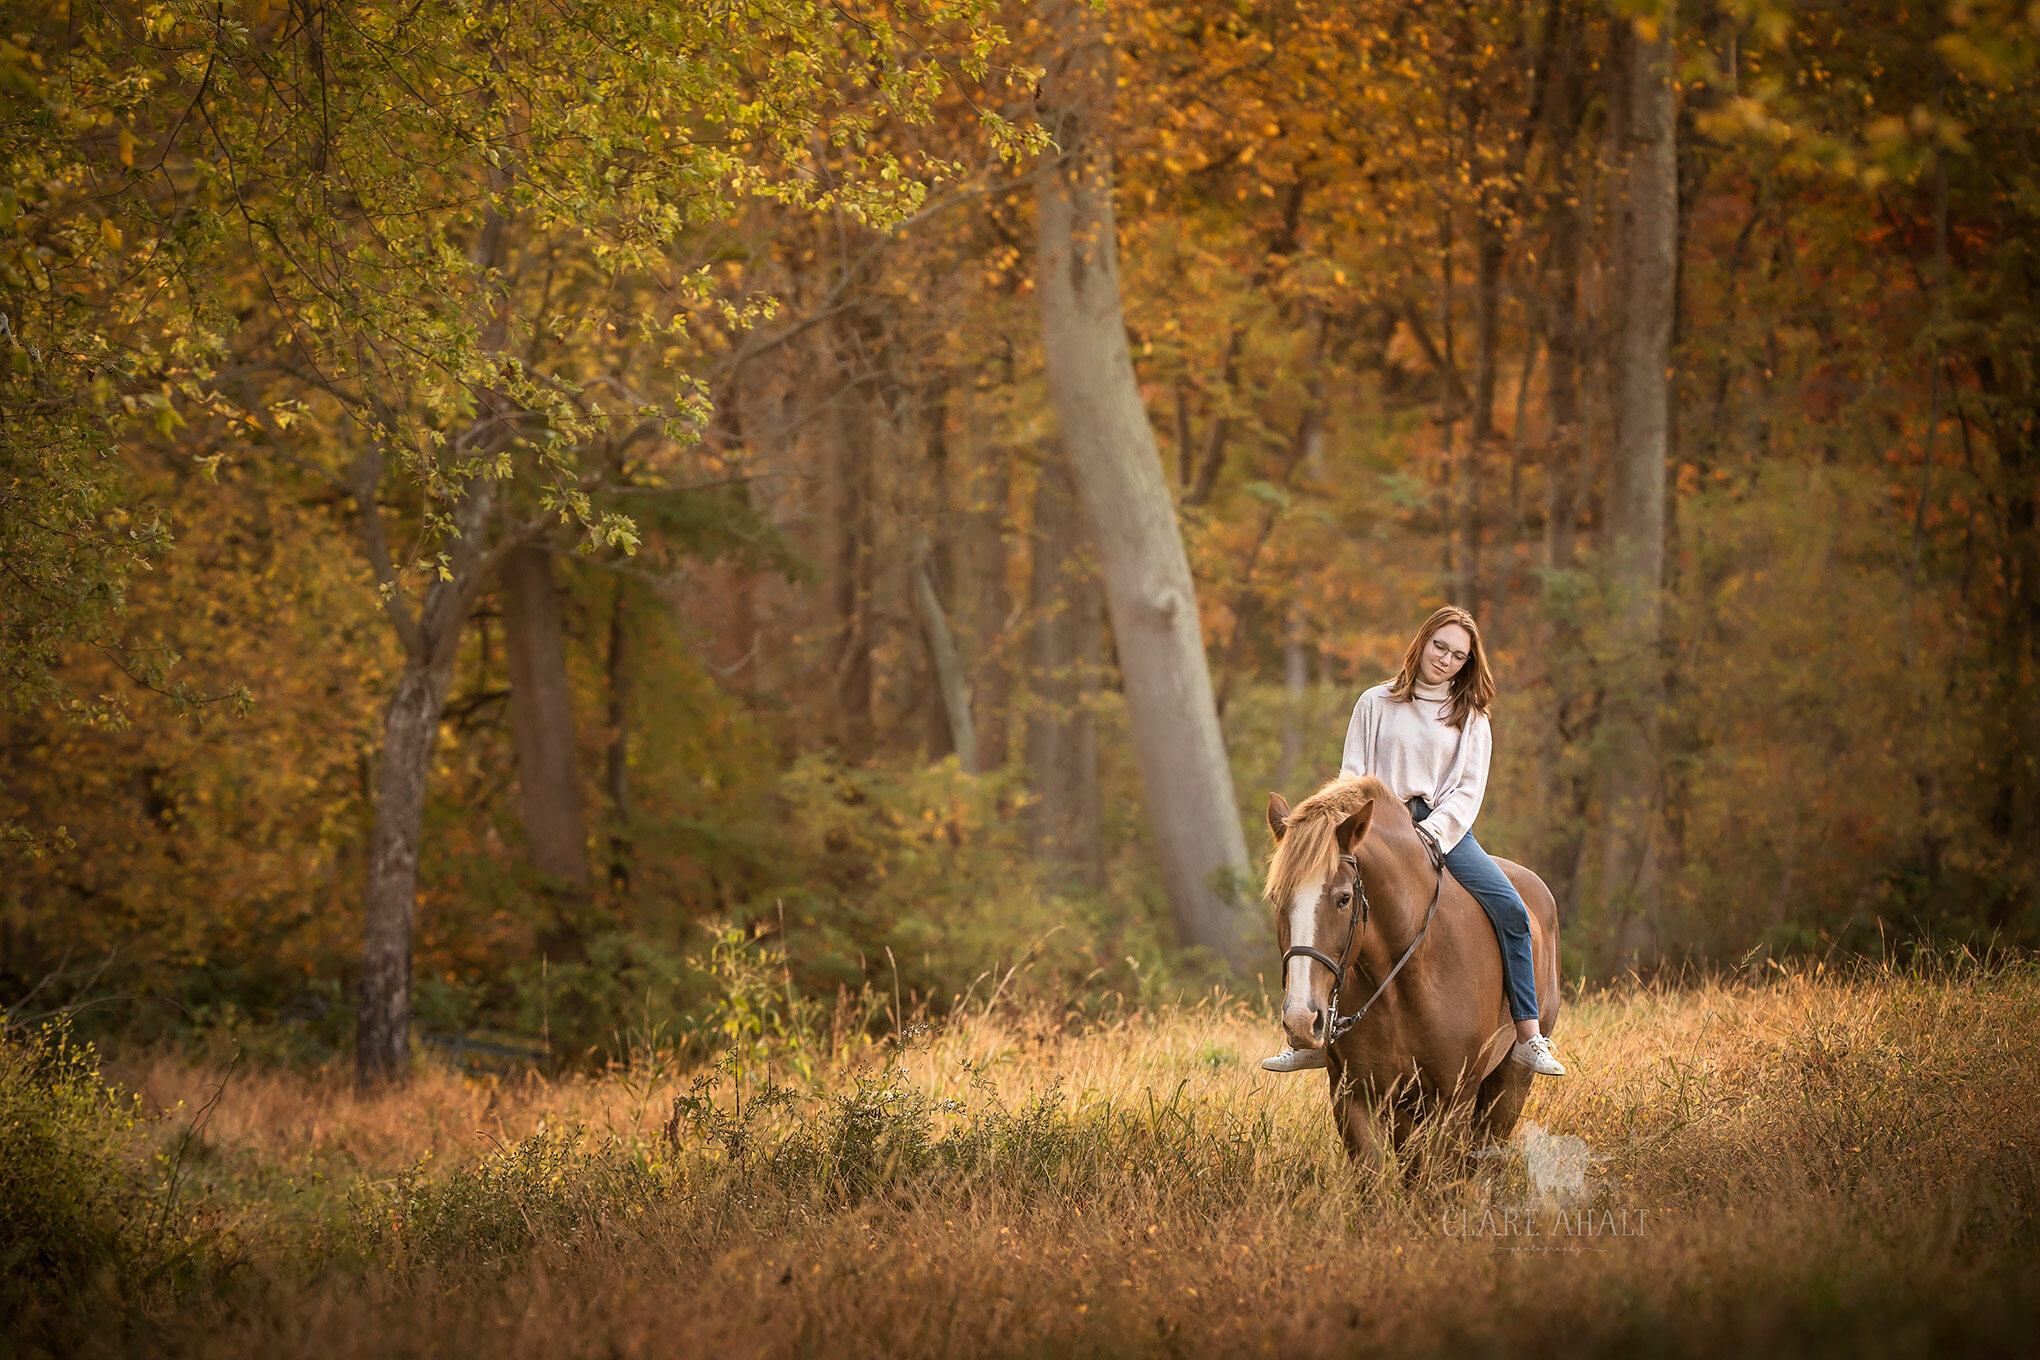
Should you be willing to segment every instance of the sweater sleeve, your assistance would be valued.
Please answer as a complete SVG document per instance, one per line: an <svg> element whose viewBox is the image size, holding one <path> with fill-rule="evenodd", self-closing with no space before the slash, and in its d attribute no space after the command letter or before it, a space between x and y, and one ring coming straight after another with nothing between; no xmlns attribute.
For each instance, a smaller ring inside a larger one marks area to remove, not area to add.
<svg viewBox="0 0 2040 1360"><path fill-rule="evenodd" d="M1356 778L1372 773L1370 766L1378 720L1378 705L1370 701L1374 691L1368 690L1361 695L1354 708L1344 746L1340 774L1346 778Z"/></svg>
<svg viewBox="0 0 2040 1360"><path fill-rule="evenodd" d="M1486 715L1476 714L1470 718L1464 731L1451 788L1440 790L1424 828L1434 836L1441 853L1449 853L1470 830L1483 802L1491 755L1491 727Z"/></svg>

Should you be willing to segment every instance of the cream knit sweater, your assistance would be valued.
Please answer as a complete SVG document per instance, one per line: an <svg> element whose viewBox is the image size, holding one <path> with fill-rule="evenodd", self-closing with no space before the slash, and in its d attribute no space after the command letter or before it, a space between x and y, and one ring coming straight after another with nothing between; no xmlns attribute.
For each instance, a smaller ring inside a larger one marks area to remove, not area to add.
<svg viewBox="0 0 2040 1360"><path fill-rule="evenodd" d="M1481 807L1490 765L1491 739L1489 719L1480 713L1470 717L1463 730L1449 726L1439 719L1450 689L1419 683L1410 702L1391 701L1387 683L1366 690L1355 705L1346 738L1341 773L1344 777L1376 776L1401 800L1422 796L1433 811L1423 826L1448 853L1472 827Z"/></svg>

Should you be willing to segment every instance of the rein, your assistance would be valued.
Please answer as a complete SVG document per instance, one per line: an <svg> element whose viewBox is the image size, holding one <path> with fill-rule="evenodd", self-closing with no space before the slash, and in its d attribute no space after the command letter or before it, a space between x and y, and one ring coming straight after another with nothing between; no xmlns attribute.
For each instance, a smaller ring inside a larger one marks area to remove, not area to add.
<svg viewBox="0 0 2040 1360"><path fill-rule="evenodd" d="M1440 901L1444 876L1443 857L1431 837L1418 832L1437 875L1437 881L1423 924L1418 933L1370 997L1352 1015L1341 1017L1339 1013L1340 991L1360 928L1369 915L1369 905L1356 857L1351 854L1340 855L1341 862L1352 869L1359 906L1357 912L1350 909L1348 935L1337 960L1311 946L1295 945L1286 950L1281 961L1284 968L1291 957L1306 957L1331 969L1333 980L1330 995L1330 1015L1325 1042L1327 1047L1351 1030L1381 996L1427 935Z"/></svg>

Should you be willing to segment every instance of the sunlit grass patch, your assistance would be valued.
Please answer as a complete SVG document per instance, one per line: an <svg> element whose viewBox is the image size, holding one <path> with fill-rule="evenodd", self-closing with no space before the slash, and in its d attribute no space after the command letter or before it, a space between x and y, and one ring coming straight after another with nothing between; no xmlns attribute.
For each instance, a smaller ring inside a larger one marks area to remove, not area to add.
<svg viewBox="0 0 2040 1360"><path fill-rule="evenodd" d="M1042 1011L983 1008L897 1046L807 1033L799 1059L767 1044L691 1070L644 1050L634 1070L565 1079L467 1080L426 1073L405 1092L366 1102L333 1081L254 1072L229 1084L211 1128L221 1176L272 1167L246 1201L251 1233L270 1250L238 1302L165 1313L171 1351L216 1353L581 1355L701 1353L882 1355L1508 1353L1716 1355L1727 1349L1842 1355L2003 1349L2032 1320L2040 1106L2040 988L2030 964L2002 959L1986 966L1786 972L1585 994L1569 1004L1561 1045L1575 1076L1536 1084L1526 1115L1545 1141L1497 1158L1432 1157L1421 1169L1376 1178L1347 1165L1330 1121L1323 1076L1271 1077L1249 1062L1274 1032L1258 1008L1220 999L1071 1026ZM287 1167L318 1167L348 1194L292 1220L273 1189ZM158 1068L148 1078L164 1092L210 1090L218 1075Z"/></svg>

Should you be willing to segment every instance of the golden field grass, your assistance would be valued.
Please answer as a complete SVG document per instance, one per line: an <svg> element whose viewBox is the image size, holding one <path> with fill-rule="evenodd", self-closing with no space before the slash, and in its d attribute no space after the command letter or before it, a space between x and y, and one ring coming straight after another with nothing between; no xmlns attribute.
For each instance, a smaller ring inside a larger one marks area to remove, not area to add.
<svg viewBox="0 0 2040 1360"><path fill-rule="evenodd" d="M233 1242L239 1263L205 1298L108 1314L84 1349L110 1354L363 1356L1620 1355L2030 1353L2040 1309L2035 1153L2040 1144L2040 969L2014 963L1787 973L1673 988L1623 987L1573 1000L1557 1034L1572 1077L1538 1081L1525 1120L1584 1141L1594 1157L1583 1199L1540 1198L1521 1158L1433 1158L1422 1170L1374 1178L1347 1165L1331 1126L1321 1073L1275 1078L1256 1069L1274 1028L1258 1009L1216 1000L1070 1031L1045 1012L974 1013L920 1038L890 1071L876 1046L779 1055L779 1077L804 1060L812 1081L745 1116L766 1072L668 1072L658 1062L592 1079L476 1078L430 1068L395 1096L359 1099L339 1071L324 1076L137 1061L128 1075L167 1115L153 1135L168 1146L185 1128L191 1190Z"/></svg>

